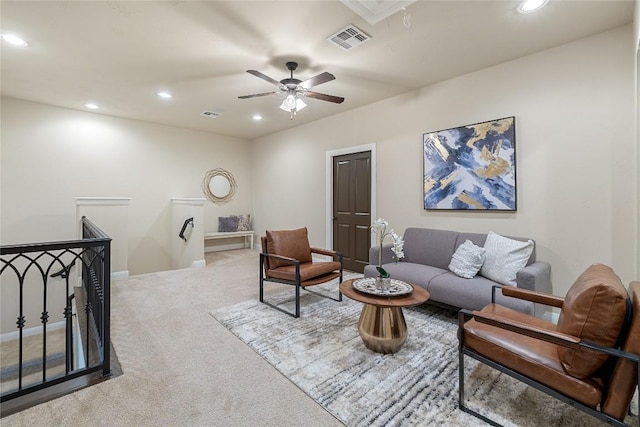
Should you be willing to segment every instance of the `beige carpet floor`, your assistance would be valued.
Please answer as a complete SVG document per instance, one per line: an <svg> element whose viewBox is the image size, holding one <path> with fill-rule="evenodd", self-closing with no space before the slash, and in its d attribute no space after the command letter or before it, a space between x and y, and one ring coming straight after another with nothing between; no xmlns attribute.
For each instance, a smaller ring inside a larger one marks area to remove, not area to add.
<svg viewBox="0 0 640 427"><path fill-rule="evenodd" d="M0 422L2 427L17 426L318 426L338 426L343 425L208 314L210 310L258 297L258 252L246 249L207 254L207 267L140 275L112 284L112 340L123 371L122 375L99 384L3 418ZM271 285L268 293L280 292L284 287Z"/></svg>

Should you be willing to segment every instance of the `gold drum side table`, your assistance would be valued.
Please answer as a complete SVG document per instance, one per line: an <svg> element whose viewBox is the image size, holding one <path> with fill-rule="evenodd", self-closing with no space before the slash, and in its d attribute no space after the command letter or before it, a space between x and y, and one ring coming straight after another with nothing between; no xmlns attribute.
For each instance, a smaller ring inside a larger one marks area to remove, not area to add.
<svg viewBox="0 0 640 427"><path fill-rule="evenodd" d="M402 308L421 304L428 300L430 294L420 286L415 286L411 294L401 296L385 297L359 292L352 287L353 280L348 280L340 284L340 291L349 298L363 303L363 307L358 324L358 331L366 347L375 352L382 353L395 353L400 349L406 340L408 332Z"/></svg>

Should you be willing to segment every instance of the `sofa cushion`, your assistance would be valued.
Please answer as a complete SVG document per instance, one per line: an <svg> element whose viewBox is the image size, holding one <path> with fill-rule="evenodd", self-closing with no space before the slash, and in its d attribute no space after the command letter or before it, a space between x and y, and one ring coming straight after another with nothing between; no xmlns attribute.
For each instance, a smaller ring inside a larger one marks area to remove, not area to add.
<svg viewBox="0 0 640 427"><path fill-rule="evenodd" d="M390 274L391 278L404 281L411 284L421 286L426 289L429 283L433 278L443 274L448 273L448 271L440 268L420 264L403 262L399 262L397 263L383 264L383 268ZM376 277L378 274L374 266L370 265L365 267L364 274L365 277Z"/></svg>
<svg viewBox="0 0 640 427"><path fill-rule="evenodd" d="M449 270L461 277L470 279L476 276L483 264L485 259L485 252L484 248L475 245L469 240L467 240L457 248L452 257L449 266Z"/></svg>
<svg viewBox="0 0 640 427"><path fill-rule="evenodd" d="M628 301L628 295L619 278L610 267L600 264L594 264L586 269L578 278L566 294L560 314L557 326L557 331L578 337L585 341L610 347L616 344L625 320ZM586 349L579 349L575 350L559 346L558 353L561 361L567 373L577 378L586 378L591 376L604 364L608 357L606 354Z"/></svg>
<svg viewBox="0 0 640 427"><path fill-rule="evenodd" d="M480 274L501 284L511 286L516 286L516 276L517 272L526 266L531 255L534 249L534 245L533 241L529 240L525 242L504 237L490 231L484 244L485 254L485 261L480 271Z"/></svg>
<svg viewBox="0 0 640 427"><path fill-rule="evenodd" d="M491 303L492 289L497 284L493 281L478 275L472 279L468 279L462 278L450 272L446 273L433 278L429 283L427 289L430 294L430 300L440 302L455 307L466 308L472 310L480 310L487 305ZM527 314L533 314L534 304L528 301L503 296L499 288L496 291L496 303Z"/></svg>
<svg viewBox="0 0 640 427"><path fill-rule="evenodd" d="M404 250L405 256L403 259L404 262L420 264L431 266L447 270L452 256L454 252L458 233L453 231L421 228L407 228L404 235Z"/></svg>
<svg viewBox="0 0 640 427"><path fill-rule="evenodd" d="M466 240L470 240L474 244L479 247L483 247L487 237L487 233L474 233L462 232L458 234L456 244L456 248L463 244Z"/></svg>
<svg viewBox="0 0 640 427"><path fill-rule="evenodd" d="M312 256L308 238L307 227L293 230L266 231L267 249L268 253L293 258L298 260L302 263L312 261ZM269 265L272 269L292 264L274 258L270 258Z"/></svg>

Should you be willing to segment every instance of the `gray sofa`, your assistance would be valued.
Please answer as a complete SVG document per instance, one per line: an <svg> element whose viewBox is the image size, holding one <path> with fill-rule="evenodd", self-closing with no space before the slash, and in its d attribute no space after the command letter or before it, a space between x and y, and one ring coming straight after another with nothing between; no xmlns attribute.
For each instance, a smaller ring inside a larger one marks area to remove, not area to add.
<svg viewBox="0 0 640 427"><path fill-rule="evenodd" d="M404 250L405 256L400 262L394 263L390 244L382 246L382 266L394 278L421 286L430 293L430 302L440 303L452 307L479 310L491 302L492 286L500 284L479 275L469 279L457 276L448 269L452 256L458 247L468 239L476 245L482 247L488 234L458 232L454 231L420 228L408 228L404 235ZM535 247L526 267L517 272L516 281L518 288L531 290L551 294L550 263L535 260ZM496 292L496 302L524 313L542 315L536 311L533 303L502 296L500 292ZM379 247L375 246L369 250L369 265L365 266L364 277L377 277L377 270ZM529 239L514 237L509 238L524 241Z"/></svg>

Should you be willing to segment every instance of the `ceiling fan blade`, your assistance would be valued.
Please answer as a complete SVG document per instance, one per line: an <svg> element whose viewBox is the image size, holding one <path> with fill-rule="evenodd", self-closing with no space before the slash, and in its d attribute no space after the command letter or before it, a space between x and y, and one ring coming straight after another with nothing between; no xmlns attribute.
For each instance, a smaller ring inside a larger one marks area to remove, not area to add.
<svg viewBox="0 0 640 427"><path fill-rule="evenodd" d="M308 97L325 101L336 103L342 103L344 100L344 98L325 94L316 92L308 91L303 94Z"/></svg>
<svg viewBox="0 0 640 427"><path fill-rule="evenodd" d="M280 82L258 71L254 70L247 70L247 72L268 82L273 84L278 87L280 87Z"/></svg>
<svg viewBox="0 0 640 427"><path fill-rule="evenodd" d="M304 81L298 85L306 89L310 89L310 88L321 84L335 79L335 77L332 73L324 72Z"/></svg>
<svg viewBox="0 0 640 427"><path fill-rule="evenodd" d="M255 94L240 96L237 97L241 99L246 99L251 98L265 96L274 94L279 93L274 91L272 92L271 92Z"/></svg>

